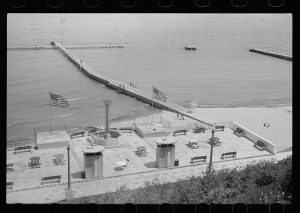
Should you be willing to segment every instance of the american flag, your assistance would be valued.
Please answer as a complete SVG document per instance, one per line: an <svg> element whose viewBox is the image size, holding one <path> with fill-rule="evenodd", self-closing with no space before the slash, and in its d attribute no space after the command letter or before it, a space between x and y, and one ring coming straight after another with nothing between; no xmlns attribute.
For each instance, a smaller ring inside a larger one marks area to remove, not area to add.
<svg viewBox="0 0 300 213"><path fill-rule="evenodd" d="M52 106L55 106L63 108L69 107L69 103L66 99L59 95L55 95L55 94L49 92L51 103Z"/></svg>
<svg viewBox="0 0 300 213"><path fill-rule="evenodd" d="M166 102L167 100L167 94L159 90L153 86L153 98L155 98L161 101L162 101Z"/></svg>

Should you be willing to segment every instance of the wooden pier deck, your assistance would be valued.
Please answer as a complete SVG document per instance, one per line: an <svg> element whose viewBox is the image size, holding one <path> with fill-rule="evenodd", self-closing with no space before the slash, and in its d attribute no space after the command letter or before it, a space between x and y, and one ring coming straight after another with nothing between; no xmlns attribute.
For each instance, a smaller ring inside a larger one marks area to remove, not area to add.
<svg viewBox="0 0 300 213"><path fill-rule="evenodd" d="M55 49L58 47L52 46L16 46L12 47L7 47L7 50L40 50L44 50ZM84 46L65 46L66 49L89 49L106 48L124 48L124 45L120 45L122 44L118 45L108 45Z"/></svg>
<svg viewBox="0 0 300 213"><path fill-rule="evenodd" d="M152 94L133 87L99 74L83 62L66 48L60 43L55 41L50 42L54 47L58 49L76 66L84 73L89 77L94 80L103 84L107 87L111 89L115 90L119 93L121 93L137 99L138 100L146 103L152 106ZM163 102L153 98L153 106L159 108L167 110L173 112L178 113L182 115L192 119L200 123L204 128L209 129L214 129L214 125L209 122L210 121L205 121L201 118L196 115L187 113L188 109L171 101Z"/></svg>
<svg viewBox="0 0 300 213"><path fill-rule="evenodd" d="M253 52L259 53L261 54L270 56L279 58L287 60L292 61L292 57L290 56L286 56L281 54L269 52L256 49L251 49L248 51Z"/></svg>

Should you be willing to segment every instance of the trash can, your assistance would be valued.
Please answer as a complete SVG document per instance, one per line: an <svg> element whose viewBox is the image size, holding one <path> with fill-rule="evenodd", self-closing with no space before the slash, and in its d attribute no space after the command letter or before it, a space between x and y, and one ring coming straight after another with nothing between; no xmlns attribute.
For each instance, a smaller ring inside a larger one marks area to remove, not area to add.
<svg viewBox="0 0 300 213"><path fill-rule="evenodd" d="M177 159L176 158L174 162L175 166L179 166L179 160Z"/></svg>

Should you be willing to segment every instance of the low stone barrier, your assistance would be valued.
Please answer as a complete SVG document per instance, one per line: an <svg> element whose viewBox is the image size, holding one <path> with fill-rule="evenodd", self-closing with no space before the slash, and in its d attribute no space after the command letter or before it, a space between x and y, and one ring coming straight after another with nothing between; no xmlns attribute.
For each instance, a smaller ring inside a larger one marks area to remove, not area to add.
<svg viewBox="0 0 300 213"><path fill-rule="evenodd" d="M244 131L245 137L254 143L255 143L259 140L266 144L266 150L274 154L276 153L276 146L275 144L260 136L256 134L242 126L236 123L232 122L230 127L232 130L236 130L234 129L239 128Z"/></svg>

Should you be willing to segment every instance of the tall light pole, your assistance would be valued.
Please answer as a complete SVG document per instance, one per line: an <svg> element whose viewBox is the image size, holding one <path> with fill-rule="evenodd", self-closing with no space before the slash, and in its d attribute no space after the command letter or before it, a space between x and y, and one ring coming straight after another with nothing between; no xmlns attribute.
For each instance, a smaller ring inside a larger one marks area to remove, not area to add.
<svg viewBox="0 0 300 213"><path fill-rule="evenodd" d="M210 143L211 145L210 159L209 166L209 171L211 171L212 165L212 159L213 151L214 137L214 128L212 131L212 135Z"/></svg>
<svg viewBox="0 0 300 213"><path fill-rule="evenodd" d="M67 148L68 160L68 187L66 189L66 200L70 200L73 199L73 192L71 187L70 174L70 139L67 144Z"/></svg>

